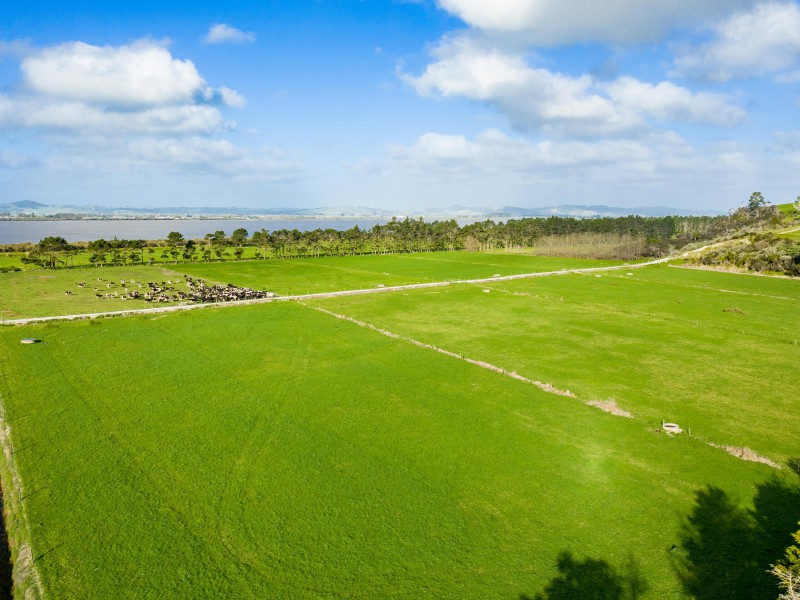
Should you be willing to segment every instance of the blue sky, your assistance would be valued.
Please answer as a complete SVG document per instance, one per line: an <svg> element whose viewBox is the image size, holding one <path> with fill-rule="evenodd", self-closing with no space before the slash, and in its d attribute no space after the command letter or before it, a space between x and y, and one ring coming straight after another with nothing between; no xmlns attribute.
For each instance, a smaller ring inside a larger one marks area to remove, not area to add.
<svg viewBox="0 0 800 600"><path fill-rule="evenodd" d="M463 206L598 204L726 210L744 204L753 190L775 203L793 201L800 193L800 9L797 1L703 0L412 0L401 1L297 0L217 3L7 2L0 5L0 203L26 199L52 204L100 204L118 206L200 206L311 207L357 205L403 210Z"/></svg>

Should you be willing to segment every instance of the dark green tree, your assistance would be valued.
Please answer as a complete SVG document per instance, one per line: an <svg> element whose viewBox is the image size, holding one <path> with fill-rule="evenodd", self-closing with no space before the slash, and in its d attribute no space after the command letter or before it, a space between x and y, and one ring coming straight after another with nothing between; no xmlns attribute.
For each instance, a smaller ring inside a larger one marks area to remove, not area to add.
<svg viewBox="0 0 800 600"><path fill-rule="evenodd" d="M242 228L238 228L233 231L229 241L235 246L234 253L237 260L240 260L244 252L244 246L248 240L248 233L246 229Z"/></svg>
<svg viewBox="0 0 800 600"><path fill-rule="evenodd" d="M63 237L55 236L51 236L42 239L27 255L21 259L23 263L30 264L36 264L44 268L56 269L59 263L64 263L63 257L67 251L74 249Z"/></svg>
<svg viewBox="0 0 800 600"><path fill-rule="evenodd" d="M168 234L166 241L168 249L168 253L173 259L176 264L182 252L182 248L185 242L184 237L180 232L173 231Z"/></svg>
<svg viewBox="0 0 800 600"><path fill-rule="evenodd" d="M766 206L766 201L761 193L762 192L753 192L749 199L747 208L751 214L756 214L761 207Z"/></svg>
<svg viewBox="0 0 800 600"><path fill-rule="evenodd" d="M778 578L780 587L785 591L778 598L781 600L800 600L800 529L792 535L796 543L787 549L783 560L777 564L773 565L770 572Z"/></svg>

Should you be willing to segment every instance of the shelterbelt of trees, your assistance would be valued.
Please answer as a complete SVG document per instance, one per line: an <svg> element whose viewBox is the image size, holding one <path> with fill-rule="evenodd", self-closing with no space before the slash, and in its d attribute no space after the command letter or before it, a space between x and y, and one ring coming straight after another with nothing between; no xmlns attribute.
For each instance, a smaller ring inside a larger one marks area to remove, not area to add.
<svg viewBox="0 0 800 600"><path fill-rule="evenodd" d="M426 222L422 218L391 221L368 229L356 227L341 231L335 229L255 231L251 236L245 228L238 228L229 236L223 231L210 232L201 239L186 239L178 232L171 232L165 240L100 240L71 244L61 237L46 237L36 244L14 244L0 247L4 252L25 252L21 262L49 269L69 267L88 262L94 265L152 264L158 262L187 262L286 258L464 250L473 251L542 247L554 252L561 243L570 253L579 246L589 250L582 255L589 257L631 259L665 255L690 243L728 236L740 231L758 231L781 220L780 212L775 206L757 205L734 210L728 215L712 217L646 217L636 216L584 219L559 217L514 219L503 222L485 221L461 226L454 220Z"/></svg>

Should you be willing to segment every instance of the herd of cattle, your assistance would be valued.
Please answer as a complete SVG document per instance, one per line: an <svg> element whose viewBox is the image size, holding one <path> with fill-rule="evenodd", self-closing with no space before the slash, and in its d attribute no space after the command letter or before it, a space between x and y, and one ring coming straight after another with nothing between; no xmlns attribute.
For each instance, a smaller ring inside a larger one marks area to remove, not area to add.
<svg viewBox="0 0 800 600"><path fill-rule="evenodd" d="M176 290L175 286L181 282L180 278L157 282L138 282L134 280L120 280L119 284L113 281L106 281L98 277L98 284L94 289L96 298L100 299L143 300L148 303L190 302L203 303L228 302L276 297L275 293L256 290L234 286L233 284L222 285L216 284L208 286L204 280L198 278L186 277L185 282L187 290ZM87 287L86 281L82 281L77 284L82 289ZM66 291L65 295L73 295L72 291ZM106 289L105 293L100 291L104 285Z"/></svg>

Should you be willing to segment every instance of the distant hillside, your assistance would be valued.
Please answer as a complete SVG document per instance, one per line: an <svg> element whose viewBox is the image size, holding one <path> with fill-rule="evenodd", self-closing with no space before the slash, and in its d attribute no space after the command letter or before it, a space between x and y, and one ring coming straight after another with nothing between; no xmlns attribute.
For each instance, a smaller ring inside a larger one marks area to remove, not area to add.
<svg viewBox="0 0 800 600"><path fill-rule="evenodd" d="M49 205L27 200L0 204L0 217L13 218L176 218L230 217L235 218L256 217L337 218L376 218L389 220L393 217L401 218L452 219L482 219L503 220L527 217L547 217L552 216L581 218L614 217L631 215L644 216L682 216L719 215L720 211L700 211L663 207L645 207L625 208L600 205L596 206L570 205L551 207L472 207L454 206L408 211L357 206L306 208L262 208L229 206L223 207L187 207L175 206L153 207L112 207L89 205Z"/></svg>
<svg viewBox="0 0 800 600"><path fill-rule="evenodd" d="M27 200L23 200L14 202L8 204L0 205L0 209L5 210L15 209L24 210L32 210L48 208L47 205L33 201Z"/></svg>

